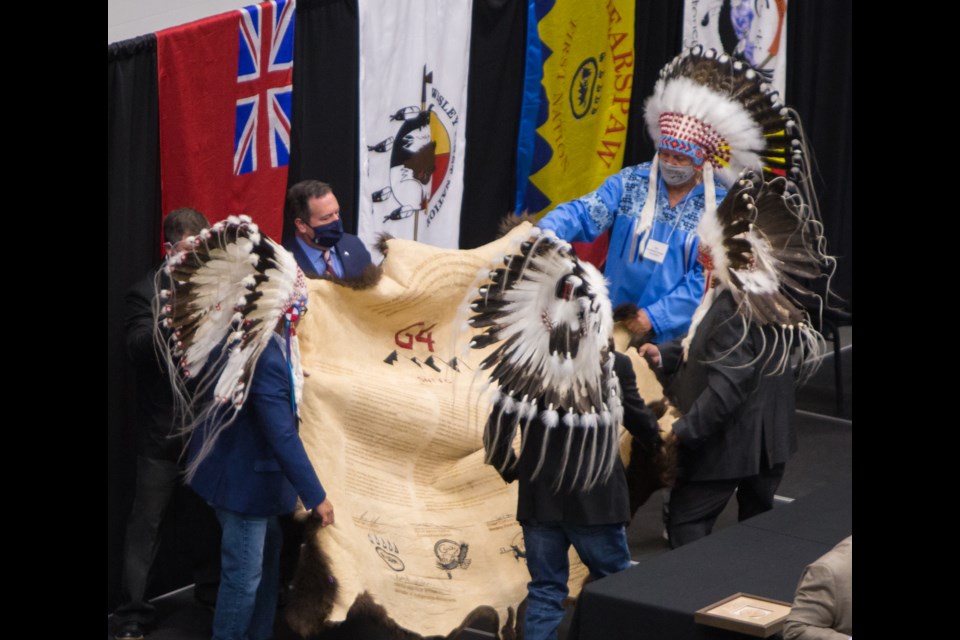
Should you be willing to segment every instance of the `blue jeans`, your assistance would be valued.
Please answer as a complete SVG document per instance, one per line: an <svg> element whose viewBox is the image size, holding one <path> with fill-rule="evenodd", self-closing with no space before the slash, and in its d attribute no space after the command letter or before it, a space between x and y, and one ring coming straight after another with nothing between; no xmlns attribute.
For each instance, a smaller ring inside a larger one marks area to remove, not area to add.
<svg viewBox="0 0 960 640"><path fill-rule="evenodd" d="M222 526L221 557L221 576L213 623L213 640L268 640L272 635L279 593L279 578L281 535L278 518L249 516L216 507L217 516Z"/></svg>
<svg viewBox="0 0 960 640"><path fill-rule="evenodd" d="M631 558L626 539L626 527L621 524L578 526L559 523L555 524L523 524L523 532L527 566L532 579L528 584L527 606L523 626L524 640L546 640L555 638L557 630L564 617L563 602L568 594L567 582L569 577L568 548L572 544L594 578L600 578L630 567Z"/></svg>

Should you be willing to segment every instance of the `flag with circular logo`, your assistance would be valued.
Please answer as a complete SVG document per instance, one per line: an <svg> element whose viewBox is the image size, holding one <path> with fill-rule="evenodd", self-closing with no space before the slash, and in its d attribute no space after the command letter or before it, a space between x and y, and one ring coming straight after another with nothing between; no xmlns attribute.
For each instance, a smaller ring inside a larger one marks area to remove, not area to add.
<svg viewBox="0 0 960 640"><path fill-rule="evenodd" d="M358 234L373 253L380 233L446 248L458 248L465 137L467 84L472 0L363 0L359 1L360 55L360 180L358 210Z"/></svg>
<svg viewBox="0 0 960 640"><path fill-rule="evenodd" d="M683 46L688 47L698 44L743 57L764 74L767 79L780 93L782 100L785 95L786 77L786 32L787 0L767 0L763 2L754 2L750 0L686 0L684 11L684 23Z"/></svg>
<svg viewBox="0 0 960 640"><path fill-rule="evenodd" d="M546 212L559 204L581 196L597 188L604 179L622 167L634 71L634 3L628 0L608 0L600 11L597 5L569 0L535 0L536 30L528 33L529 46L536 49L542 64L535 132L529 162L529 184L517 183L524 192L518 200L519 206L533 213ZM528 67L528 74L536 70Z"/></svg>

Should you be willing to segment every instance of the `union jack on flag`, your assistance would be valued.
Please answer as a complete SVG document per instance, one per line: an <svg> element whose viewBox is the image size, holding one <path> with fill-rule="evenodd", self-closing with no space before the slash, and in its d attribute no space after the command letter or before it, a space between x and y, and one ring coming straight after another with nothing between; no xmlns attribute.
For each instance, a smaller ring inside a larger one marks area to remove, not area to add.
<svg viewBox="0 0 960 640"><path fill-rule="evenodd" d="M275 168L287 165L289 161L292 100L292 79L295 0L277 0L240 9L237 81L236 119L234 153L234 175L240 175L258 170L258 140L266 134L269 147L270 167ZM266 122L265 131L261 132L261 122Z"/></svg>

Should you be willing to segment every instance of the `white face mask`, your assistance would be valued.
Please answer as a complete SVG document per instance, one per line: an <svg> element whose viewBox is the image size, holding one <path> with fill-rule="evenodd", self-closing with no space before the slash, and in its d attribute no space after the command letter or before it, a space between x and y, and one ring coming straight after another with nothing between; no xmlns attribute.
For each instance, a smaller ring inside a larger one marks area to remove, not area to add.
<svg viewBox="0 0 960 640"><path fill-rule="evenodd" d="M659 171L665 183L671 186L678 186L690 181L694 174L695 170L693 166L676 166L663 162L659 162Z"/></svg>

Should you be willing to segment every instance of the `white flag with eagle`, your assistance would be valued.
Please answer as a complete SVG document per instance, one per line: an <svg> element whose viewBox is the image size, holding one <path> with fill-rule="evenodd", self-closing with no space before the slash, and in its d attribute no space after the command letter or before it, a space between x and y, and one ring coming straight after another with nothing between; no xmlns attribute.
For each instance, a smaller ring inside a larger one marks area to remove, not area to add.
<svg viewBox="0 0 960 640"><path fill-rule="evenodd" d="M360 57L360 171L358 207L358 234L374 254L381 233L445 248L459 248L459 223L462 194L472 0L359 0Z"/></svg>

